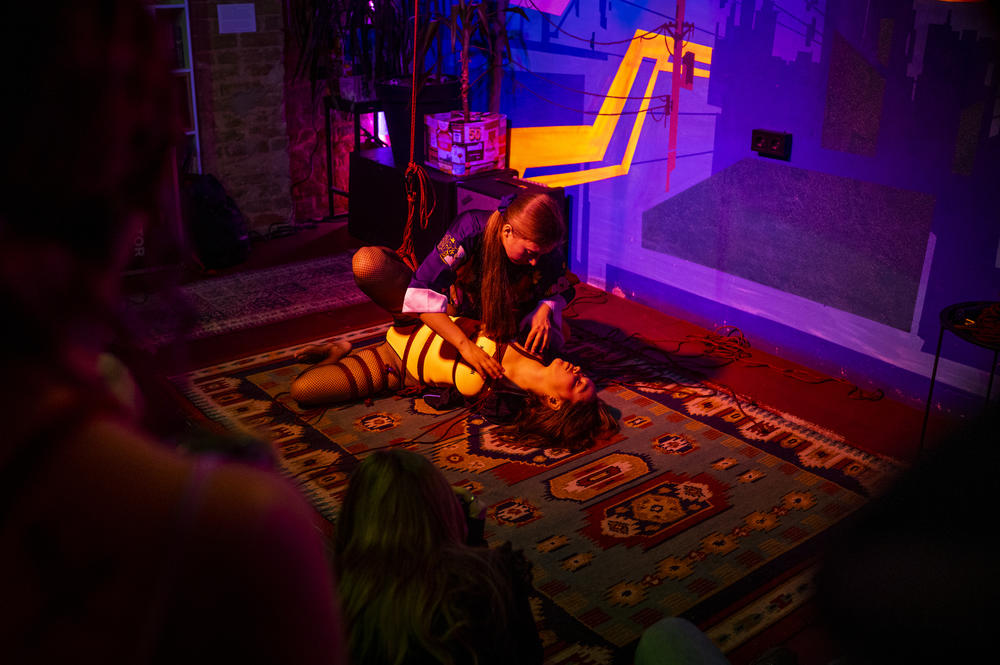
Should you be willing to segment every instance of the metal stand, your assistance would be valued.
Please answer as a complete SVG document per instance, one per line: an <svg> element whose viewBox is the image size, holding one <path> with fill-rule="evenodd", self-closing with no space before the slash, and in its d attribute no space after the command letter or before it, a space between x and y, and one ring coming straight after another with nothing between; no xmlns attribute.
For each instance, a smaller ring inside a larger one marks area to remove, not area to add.
<svg viewBox="0 0 1000 665"><path fill-rule="evenodd" d="M328 220L340 219L346 217L348 213L335 213L334 200L334 195L349 197L349 191L334 187L333 179L333 158L330 113L335 110L353 114L354 132L354 152L360 151L362 130L361 123L361 115L368 113L374 113L373 123L374 134L364 133L375 142L380 145L378 112L381 111L381 103L376 100L364 101L353 101L328 95L324 99L324 116L326 136Z"/></svg>
<svg viewBox="0 0 1000 665"><path fill-rule="evenodd" d="M957 303L946 308L940 312L940 332L935 354L929 390L920 437L920 451L923 451L932 398L945 330L949 330L958 337L978 346L994 351L987 389L984 410L989 407L990 397L1000 349L1000 302L984 301Z"/></svg>

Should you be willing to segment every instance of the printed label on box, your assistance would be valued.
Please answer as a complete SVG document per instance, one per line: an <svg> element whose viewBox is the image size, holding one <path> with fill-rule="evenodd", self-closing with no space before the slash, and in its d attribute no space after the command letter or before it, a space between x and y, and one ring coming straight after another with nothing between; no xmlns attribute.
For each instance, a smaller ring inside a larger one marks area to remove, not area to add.
<svg viewBox="0 0 1000 665"><path fill-rule="evenodd" d="M466 160L467 163L482 161L484 158L484 152L483 143L481 142L465 146Z"/></svg>
<svg viewBox="0 0 1000 665"><path fill-rule="evenodd" d="M506 168L506 117L477 112L470 113L470 121L466 124L462 111L452 111L425 116L427 153L425 159L425 164L444 172L456 175L472 174L481 171Z"/></svg>
<svg viewBox="0 0 1000 665"><path fill-rule="evenodd" d="M447 130L436 133L438 149L444 152L450 151L452 146L452 138L450 133Z"/></svg>

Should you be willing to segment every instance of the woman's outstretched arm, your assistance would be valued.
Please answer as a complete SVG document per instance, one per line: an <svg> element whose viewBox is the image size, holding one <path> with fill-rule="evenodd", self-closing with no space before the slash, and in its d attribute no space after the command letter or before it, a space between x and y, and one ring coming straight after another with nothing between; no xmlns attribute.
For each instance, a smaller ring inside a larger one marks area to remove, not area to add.
<svg viewBox="0 0 1000 665"><path fill-rule="evenodd" d="M465 361L482 376L494 379L501 377L504 371L501 365L474 342L470 337L475 331L465 331L450 317L445 312L428 312L420 314L420 320L457 350Z"/></svg>

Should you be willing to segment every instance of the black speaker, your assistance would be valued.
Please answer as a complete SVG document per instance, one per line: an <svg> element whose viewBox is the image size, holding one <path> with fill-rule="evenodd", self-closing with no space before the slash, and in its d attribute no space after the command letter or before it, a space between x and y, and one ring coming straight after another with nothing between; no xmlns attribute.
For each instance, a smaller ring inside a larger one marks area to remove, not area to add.
<svg viewBox="0 0 1000 665"><path fill-rule="evenodd" d="M184 223L198 262L206 269L223 269L240 264L247 259L250 250L249 223L220 181L212 174L187 174L182 182L181 198Z"/></svg>
<svg viewBox="0 0 1000 665"><path fill-rule="evenodd" d="M396 167L389 147L350 152L348 229L351 235L367 244L385 246L395 250L402 243L408 211L403 171ZM454 178L428 169L429 183L434 199L434 208L426 229L415 228L413 238L418 261L422 259L448 227L454 216Z"/></svg>
<svg viewBox="0 0 1000 665"><path fill-rule="evenodd" d="M402 243L408 210L404 181L404 171L396 166L389 147L350 152L348 230L352 236L370 245L380 245L395 249ZM476 182L492 178L498 174L512 176L517 174L514 170L489 171L470 175L456 176L425 166L430 187L433 192L434 206L426 229L414 228L413 235L415 254L419 263L438 242L459 212L468 208L456 209L456 185Z"/></svg>

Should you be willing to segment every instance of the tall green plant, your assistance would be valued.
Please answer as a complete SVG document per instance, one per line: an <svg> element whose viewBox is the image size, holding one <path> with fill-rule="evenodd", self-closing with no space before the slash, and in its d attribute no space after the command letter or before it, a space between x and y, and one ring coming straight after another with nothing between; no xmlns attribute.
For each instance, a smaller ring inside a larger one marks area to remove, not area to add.
<svg viewBox="0 0 1000 665"><path fill-rule="evenodd" d="M306 78L313 82L315 92L317 83L328 81L333 75L332 64L336 56L342 52L342 42L345 0L286 0L285 9L285 24L297 52L294 76L298 79Z"/></svg>
<svg viewBox="0 0 1000 665"><path fill-rule="evenodd" d="M470 121L470 114L468 98L470 86L469 81L470 48L473 34L478 30L486 41L488 53L492 51L491 43L493 38L490 29L488 6L485 1L465 0L455 0L452 5L448 23L451 35L452 50L456 49L456 43L460 41L460 85L463 115L466 122Z"/></svg>
<svg viewBox="0 0 1000 665"><path fill-rule="evenodd" d="M508 7L508 0L453 0L447 21L453 51L457 49L459 54L462 108L465 121L469 122L470 116L468 97L471 86L469 76L472 41L477 36L484 45L487 62L487 71L490 76L489 111L498 113L502 80L503 54L510 56L510 46L507 37L506 22L508 13L515 13L528 20L527 15L521 7Z"/></svg>
<svg viewBox="0 0 1000 665"><path fill-rule="evenodd" d="M409 78L415 48L418 56L418 86L425 82L429 74L424 63L440 28L440 15L433 9L439 0L420 0L420 27L415 43L413 33L413 0L286 0L286 25L298 53L295 71L296 77L334 84L343 71L344 61L351 61L354 72L372 83L383 80Z"/></svg>

